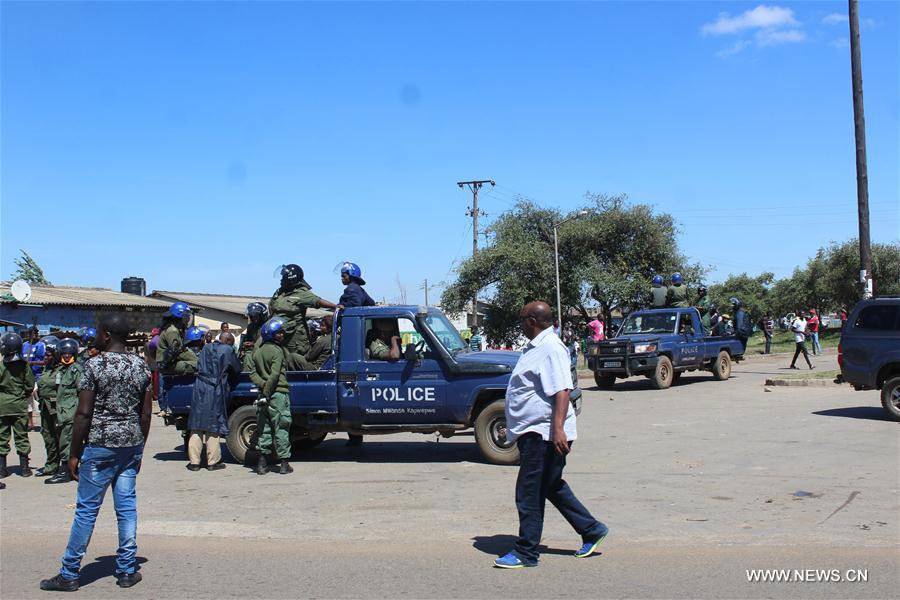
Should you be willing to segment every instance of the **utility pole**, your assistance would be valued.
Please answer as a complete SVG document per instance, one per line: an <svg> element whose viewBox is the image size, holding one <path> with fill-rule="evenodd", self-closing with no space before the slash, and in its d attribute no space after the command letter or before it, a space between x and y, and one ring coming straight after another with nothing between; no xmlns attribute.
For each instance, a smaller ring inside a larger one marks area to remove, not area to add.
<svg viewBox="0 0 900 600"><path fill-rule="evenodd" d="M427 277L425 278L423 283L419 288L424 290L425 298L425 307L429 306L429 302L428 295L430 289L440 286L436 284L429 286Z"/></svg>
<svg viewBox="0 0 900 600"><path fill-rule="evenodd" d="M484 215L483 211L479 211L477 202L478 198L478 192L485 183L489 183L492 187L496 185L494 180L474 180L472 181L465 181L457 182L458 187L461 188L468 186L473 196L473 201L472 206L467 212L467 216L471 216L473 220L473 258L477 255L478 243L478 218L479 214ZM473 312L474 324L477 324L477 291L473 299Z"/></svg>
<svg viewBox="0 0 900 600"><path fill-rule="evenodd" d="M853 100L855 134L859 233L860 261L860 282L862 286L862 298L870 298L873 292L871 247L870 240L866 148L860 41L858 7L858 0L849 0L849 19Z"/></svg>

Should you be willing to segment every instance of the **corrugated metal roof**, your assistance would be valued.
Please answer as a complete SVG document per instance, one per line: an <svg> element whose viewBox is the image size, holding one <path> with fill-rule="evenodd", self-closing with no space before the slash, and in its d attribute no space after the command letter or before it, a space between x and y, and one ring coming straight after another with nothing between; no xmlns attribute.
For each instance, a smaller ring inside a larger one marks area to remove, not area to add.
<svg viewBox="0 0 900 600"><path fill-rule="evenodd" d="M32 297L25 304L33 304L54 306L109 307L166 309L169 304L163 301L153 298L117 292L107 288L98 288L67 286L32 286ZM0 282L0 295L10 292L11 282Z"/></svg>
<svg viewBox="0 0 900 600"><path fill-rule="evenodd" d="M248 304L254 302L260 302L268 306L270 298L266 297L197 293L159 290L154 290L151 295L157 298L165 299L169 302L181 301L191 306L233 313L237 315L244 315ZM307 318L317 319L332 312L320 309L308 309Z"/></svg>

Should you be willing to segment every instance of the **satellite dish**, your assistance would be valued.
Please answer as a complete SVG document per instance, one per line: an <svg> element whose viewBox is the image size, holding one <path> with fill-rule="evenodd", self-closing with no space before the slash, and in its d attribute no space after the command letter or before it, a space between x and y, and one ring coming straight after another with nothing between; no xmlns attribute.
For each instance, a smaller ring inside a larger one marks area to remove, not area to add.
<svg viewBox="0 0 900 600"><path fill-rule="evenodd" d="M19 302L26 302L32 298L32 290L30 285L25 280L16 280L11 286L10 291L14 298Z"/></svg>

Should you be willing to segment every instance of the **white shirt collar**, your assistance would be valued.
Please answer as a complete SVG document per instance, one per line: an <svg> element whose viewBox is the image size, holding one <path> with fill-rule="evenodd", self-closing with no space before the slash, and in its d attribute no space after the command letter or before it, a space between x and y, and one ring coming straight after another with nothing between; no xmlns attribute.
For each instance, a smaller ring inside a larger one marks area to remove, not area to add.
<svg viewBox="0 0 900 600"><path fill-rule="evenodd" d="M529 342L527 345L529 347L534 347L541 344L548 334L553 333L553 326L551 325L545 329L531 340Z"/></svg>

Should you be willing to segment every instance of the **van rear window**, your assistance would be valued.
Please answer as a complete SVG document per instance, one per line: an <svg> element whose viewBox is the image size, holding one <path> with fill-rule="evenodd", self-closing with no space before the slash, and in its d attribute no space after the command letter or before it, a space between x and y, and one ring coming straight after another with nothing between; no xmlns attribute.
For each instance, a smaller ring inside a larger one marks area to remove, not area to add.
<svg viewBox="0 0 900 600"><path fill-rule="evenodd" d="M898 309L900 309L897 305L874 305L863 308L860 312L854 324L855 328L870 330L896 330L900 329L900 323L898 323Z"/></svg>

